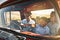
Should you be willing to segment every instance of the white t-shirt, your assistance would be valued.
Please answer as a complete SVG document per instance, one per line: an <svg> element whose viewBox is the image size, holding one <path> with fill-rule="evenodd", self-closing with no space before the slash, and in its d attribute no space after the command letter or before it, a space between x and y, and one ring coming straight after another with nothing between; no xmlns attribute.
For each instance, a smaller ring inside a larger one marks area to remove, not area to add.
<svg viewBox="0 0 60 40"><path fill-rule="evenodd" d="M30 20L28 23L27 22L26 18L25 20L24 18L21 22L21 24L31 24L35 24L35 21L31 19Z"/></svg>
<svg viewBox="0 0 60 40"><path fill-rule="evenodd" d="M28 24L35 24L35 21L31 19L30 20L28 23L26 19L24 19L21 21L21 25ZM23 28L23 31L30 31L31 27L32 26L27 26Z"/></svg>

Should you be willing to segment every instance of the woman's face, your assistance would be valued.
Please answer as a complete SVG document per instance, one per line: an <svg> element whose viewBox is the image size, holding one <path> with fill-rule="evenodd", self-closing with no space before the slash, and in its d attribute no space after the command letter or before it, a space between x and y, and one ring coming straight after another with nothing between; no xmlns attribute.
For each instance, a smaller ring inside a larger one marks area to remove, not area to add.
<svg viewBox="0 0 60 40"><path fill-rule="evenodd" d="M55 22L55 15L51 15L50 17L50 21L53 22Z"/></svg>

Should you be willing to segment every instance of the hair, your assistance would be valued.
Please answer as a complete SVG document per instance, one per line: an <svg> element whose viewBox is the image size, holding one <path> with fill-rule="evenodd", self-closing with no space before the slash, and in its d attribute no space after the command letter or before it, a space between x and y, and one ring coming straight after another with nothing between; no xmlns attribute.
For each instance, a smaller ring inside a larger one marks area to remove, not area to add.
<svg viewBox="0 0 60 40"><path fill-rule="evenodd" d="M49 18L43 17L39 18L42 19L48 23L49 22L48 19Z"/></svg>
<svg viewBox="0 0 60 40"><path fill-rule="evenodd" d="M56 17L55 11L52 11L50 15L51 16L52 15L53 17L54 15L56 19ZM57 22L57 18L56 20L55 18L55 22Z"/></svg>
<svg viewBox="0 0 60 40"><path fill-rule="evenodd" d="M55 15L56 16L55 12L53 10L50 15Z"/></svg>
<svg viewBox="0 0 60 40"><path fill-rule="evenodd" d="M31 16L33 14L30 12L25 13L29 16Z"/></svg>

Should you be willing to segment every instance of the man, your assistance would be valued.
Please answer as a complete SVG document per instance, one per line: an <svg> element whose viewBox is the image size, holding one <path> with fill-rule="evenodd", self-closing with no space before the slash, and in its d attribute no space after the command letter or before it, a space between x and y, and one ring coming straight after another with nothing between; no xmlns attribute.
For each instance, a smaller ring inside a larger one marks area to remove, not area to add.
<svg viewBox="0 0 60 40"><path fill-rule="evenodd" d="M24 18L21 22L21 26L23 27L23 31L31 31L34 26L35 28L35 21L31 19L31 13L29 12L23 15L25 15L25 20Z"/></svg>
<svg viewBox="0 0 60 40"><path fill-rule="evenodd" d="M38 24L36 24L36 26L33 30L33 32L38 33L36 34L48 35L50 34L50 31L47 25L48 20L46 19L48 18L42 17L41 17Z"/></svg>

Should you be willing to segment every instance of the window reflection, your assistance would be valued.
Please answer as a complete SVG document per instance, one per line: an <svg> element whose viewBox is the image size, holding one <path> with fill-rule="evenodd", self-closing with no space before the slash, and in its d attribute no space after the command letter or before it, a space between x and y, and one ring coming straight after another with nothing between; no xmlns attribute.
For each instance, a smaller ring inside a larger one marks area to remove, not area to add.
<svg viewBox="0 0 60 40"><path fill-rule="evenodd" d="M20 22L21 18L20 16L20 12L18 11L13 11L9 12L5 12L4 16L5 14L5 21L7 26L10 25L10 21L12 20L16 20L16 21Z"/></svg>
<svg viewBox="0 0 60 40"><path fill-rule="evenodd" d="M46 10L41 10L31 11L33 19L34 18L38 17L37 16L41 17L45 16L44 17L50 18L50 14L53 10L54 12L54 9L44 9Z"/></svg>
<svg viewBox="0 0 60 40"><path fill-rule="evenodd" d="M16 20L20 22L21 18L20 16L20 12L18 11L11 11L11 20Z"/></svg>
<svg viewBox="0 0 60 40"><path fill-rule="evenodd" d="M5 15L5 21L6 25L10 25L10 12L5 12L4 17Z"/></svg>

